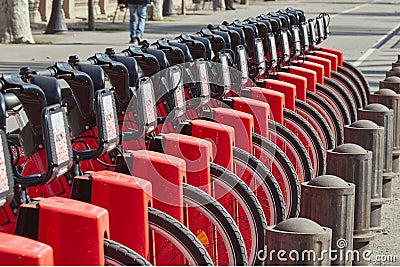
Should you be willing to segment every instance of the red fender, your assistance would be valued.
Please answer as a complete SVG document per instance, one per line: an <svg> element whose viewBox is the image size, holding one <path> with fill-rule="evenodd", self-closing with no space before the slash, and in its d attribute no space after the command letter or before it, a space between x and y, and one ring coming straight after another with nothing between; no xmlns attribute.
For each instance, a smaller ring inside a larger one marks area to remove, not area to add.
<svg viewBox="0 0 400 267"><path fill-rule="evenodd" d="M254 121L254 132L263 136L266 137L268 136L268 121L270 112L270 107L268 103L256 100L250 98L238 97L233 97L233 108L236 110L242 111L247 113L253 115Z"/></svg>
<svg viewBox="0 0 400 267"><path fill-rule="evenodd" d="M212 149L212 143L206 140L191 136L173 133L163 134L163 151L167 154L185 160L186 164L186 182L191 185L200 188L207 193L211 195L210 180L210 175L209 164L213 161L214 157Z"/></svg>
<svg viewBox="0 0 400 267"><path fill-rule="evenodd" d="M316 50L318 50L329 53L336 55L338 59L338 64L339 66L343 66L343 52L339 50L331 48L323 47L316 47Z"/></svg>
<svg viewBox="0 0 400 267"><path fill-rule="evenodd" d="M320 51L313 51L312 54L316 56L318 56L322 58L325 58L331 61L332 70L336 72L337 71L338 61L338 57L334 54L326 52Z"/></svg>
<svg viewBox="0 0 400 267"><path fill-rule="evenodd" d="M125 159L128 165L132 166L131 171L133 176L135 176L151 182L152 186L153 206L157 209L167 213L182 223L184 222L183 208L183 200L182 183L186 176L186 165L184 160L158 152L143 150L137 151L128 151L130 155L126 155Z"/></svg>
<svg viewBox="0 0 400 267"><path fill-rule="evenodd" d="M40 201L21 205L19 211L19 215L22 219L17 221L17 226L16 233L25 235L24 230L29 227L23 224L29 223L31 227L36 219L37 221L37 240L53 247L54 265L104 265L104 256L103 237L110 238L109 223L108 213L106 209L87 203L75 200L57 197L46 198L38 199Z"/></svg>
<svg viewBox="0 0 400 267"><path fill-rule="evenodd" d="M266 102L270 105L272 115L271 119L281 124L283 124L283 109L285 106L285 95L282 93L273 90L261 88L262 87L251 87L250 90L244 90L241 92L243 97L246 97L261 101Z"/></svg>
<svg viewBox="0 0 400 267"><path fill-rule="evenodd" d="M316 63L322 65L324 68L324 73L325 77L330 78L331 76L331 61L327 59L316 56L310 55L306 55L305 58L308 61Z"/></svg>
<svg viewBox="0 0 400 267"><path fill-rule="evenodd" d="M137 252L145 258L150 261L150 250L149 246L150 242L148 226L148 214L147 210L149 206L153 206L152 201L152 187L151 183L143 179L124 174L107 171L91 172L92 190L91 203L104 208L108 210L110 219L110 229L113 240L127 246ZM74 185L78 179L83 180L90 179L87 177L75 177Z"/></svg>
<svg viewBox="0 0 400 267"><path fill-rule="evenodd" d="M201 189L212 196L214 193L211 188L210 163L213 159L212 148L212 142L191 136L181 134L172 133L163 135L163 152L170 155L181 158L186 161L186 182L189 184ZM222 254L226 252L226 248L218 245L215 235L213 235L213 226L209 224L208 219L203 216L197 209L189 207L187 210L188 216L188 226L191 231L196 234L201 233L207 234L207 237L209 244L214 244L206 248L212 258L220 260L226 260ZM217 255L217 251L222 255Z"/></svg>
<svg viewBox="0 0 400 267"><path fill-rule="evenodd" d="M295 99L299 99L303 101L305 101L306 97L306 94L308 79L302 75L294 74L291 73L292 72L290 69L290 73L289 73L285 72L279 72L278 75L278 80L286 82L295 85L296 91L295 95ZM302 72L302 70L298 70L297 72L302 74L306 73L307 75L307 72ZM292 70L295 72L296 72L296 70Z"/></svg>
<svg viewBox="0 0 400 267"><path fill-rule="evenodd" d="M236 146L252 154L252 133L254 130L254 119L252 115L247 113L230 109L224 108L213 108L214 116L214 120L219 123L230 126L234 128L235 136Z"/></svg>
<svg viewBox="0 0 400 267"><path fill-rule="evenodd" d="M315 71L316 73L317 83L321 84L322 86L324 83L324 66L320 64L308 61L295 61L291 63L294 64L298 67L299 67ZM313 88L308 87L307 90L309 90L313 92L315 92L315 87Z"/></svg>
<svg viewBox="0 0 400 267"><path fill-rule="evenodd" d="M295 111L296 87L296 85L285 81L301 82L306 83L305 79L302 77L295 77L291 74L281 75L281 73L278 73L278 79L282 80L266 79L264 80L266 89L270 89L284 94L285 96L285 107L293 111Z"/></svg>
<svg viewBox="0 0 400 267"><path fill-rule="evenodd" d="M0 232L0 253L1 265L6 266L49 266L54 265L53 255L53 251L50 246L40 242L27 238L20 236L3 233Z"/></svg>
<svg viewBox="0 0 400 267"><path fill-rule="evenodd" d="M215 156L214 163L224 167L233 172L233 155L232 146L235 146L235 137L234 128L229 126L213 122L202 120L192 120L191 123L191 128L192 136L199 138L204 139L211 141L213 148L213 152Z"/></svg>
<svg viewBox="0 0 400 267"><path fill-rule="evenodd" d="M304 88L296 86L297 88L297 98L303 101L305 101L306 97L306 90L314 92L316 91L317 75L316 71L304 67L292 66L288 66L289 70L291 74L293 74L306 78L307 83L306 88Z"/></svg>

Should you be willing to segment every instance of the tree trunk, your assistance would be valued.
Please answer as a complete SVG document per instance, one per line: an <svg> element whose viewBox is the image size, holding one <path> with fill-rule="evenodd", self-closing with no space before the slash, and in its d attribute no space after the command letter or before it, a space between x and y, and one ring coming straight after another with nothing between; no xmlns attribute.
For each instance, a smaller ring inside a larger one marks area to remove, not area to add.
<svg viewBox="0 0 400 267"><path fill-rule="evenodd" d="M163 10L163 0L153 0L152 3L153 1L152 13L151 20L158 21L162 21L163 19L162 8Z"/></svg>
<svg viewBox="0 0 400 267"><path fill-rule="evenodd" d="M29 15L29 7L28 0L0 0L0 43L34 43L34 41L31 30L30 26Z"/></svg>

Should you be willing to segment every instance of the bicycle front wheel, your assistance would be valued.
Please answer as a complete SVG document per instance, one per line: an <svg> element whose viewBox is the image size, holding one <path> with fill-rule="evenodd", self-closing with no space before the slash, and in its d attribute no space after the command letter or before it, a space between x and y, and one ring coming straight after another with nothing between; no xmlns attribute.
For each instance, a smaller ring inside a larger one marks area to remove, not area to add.
<svg viewBox="0 0 400 267"><path fill-rule="evenodd" d="M226 169L216 164L212 163L210 165L211 179L213 185L215 197L227 210L231 215L237 224L244 239L249 261L249 265L263 265L263 260L259 257L259 253L264 251L266 228L266 219L261 205L252 191L238 176Z"/></svg>
<svg viewBox="0 0 400 267"><path fill-rule="evenodd" d="M131 249L116 242L108 239L104 239L104 246L105 266L152 266L147 260L137 253Z"/></svg>
<svg viewBox="0 0 400 267"><path fill-rule="evenodd" d="M193 186L183 183L183 200L186 207L188 207L189 223L189 229L198 236L200 240L208 251L216 265L222 265L239 266L248 265L247 254L243 238L238 227L226 209L215 199L201 190Z"/></svg>
<svg viewBox="0 0 400 267"><path fill-rule="evenodd" d="M245 182L254 193L259 201L262 207L267 221L267 225L275 225L284 220L286 216L284 199L280 188L275 178L265 165L261 161L251 154L237 147L233 147L233 156L235 168L235 174L241 178L241 180Z"/></svg>
<svg viewBox="0 0 400 267"><path fill-rule="evenodd" d="M153 264L166 266L173 265L211 266L214 265L210 256L196 236L184 225L172 217L156 209L150 207L148 208L149 230L151 231L153 238L151 245L155 245L155 254L151 256Z"/></svg>
<svg viewBox="0 0 400 267"><path fill-rule="evenodd" d="M254 152L255 156L271 171L277 182L280 188L284 198L286 214L286 218L298 217L300 210L300 187L297 175L293 165L287 156L276 144L264 137L255 133L252 134Z"/></svg>

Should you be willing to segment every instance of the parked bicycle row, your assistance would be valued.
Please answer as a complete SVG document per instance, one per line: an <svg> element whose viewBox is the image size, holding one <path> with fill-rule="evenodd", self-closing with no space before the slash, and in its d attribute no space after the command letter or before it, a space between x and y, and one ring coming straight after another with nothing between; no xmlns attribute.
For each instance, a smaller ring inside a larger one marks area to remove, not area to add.
<svg viewBox="0 0 400 267"><path fill-rule="evenodd" d="M208 26L195 33L182 34L174 39L161 39L151 44L146 41L117 53L112 47L83 60L74 55L65 62L58 62L44 69L32 69L23 65L19 74L3 74L0 79L1 127L2 142L0 159L2 163L0 224L2 244L12 244L17 250L0 249L3 264L58 265L264 265L265 258L259 256L267 241L267 227L300 215L301 184L327 173L351 179L333 171L340 168L340 162L328 163L329 151L345 146L346 136L346 125L356 126L362 108L368 111L372 98L368 85L360 71L344 60L342 51L318 46L329 34L329 15L324 13L315 18L307 19L303 11L289 8L250 18ZM6 118L15 117L19 128L6 133ZM383 187L378 173L374 178L375 197ZM387 155L387 171L394 177ZM362 193L370 195L371 189Z"/></svg>

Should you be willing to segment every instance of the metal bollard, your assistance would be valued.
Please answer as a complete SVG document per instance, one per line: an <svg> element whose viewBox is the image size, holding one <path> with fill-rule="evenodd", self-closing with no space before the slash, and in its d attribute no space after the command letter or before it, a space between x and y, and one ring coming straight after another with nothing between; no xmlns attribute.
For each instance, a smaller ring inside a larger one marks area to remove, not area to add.
<svg viewBox="0 0 400 267"><path fill-rule="evenodd" d="M258 255L263 257L267 265L315 265L313 266L329 265L330 263L329 251L331 246L332 230L326 227L322 227L318 224L306 218L291 218L281 222L275 226L267 226L267 238L266 243L267 251L264 251L264 255Z"/></svg>
<svg viewBox="0 0 400 267"><path fill-rule="evenodd" d="M396 62L392 63L392 68L396 67L400 67L400 55L398 55L398 58Z"/></svg>
<svg viewBox="0 0 400 267"><path fill-rule="evenodd" d="M361 120L365 119L370 120L374 122L378 125L384 127L384 138L383 155L384 155L383 162L383 170L382 193L382 198L391 198L392 190L392 179L400 174L392 172L392 161L393 139L393 112L394 111L381 104L375 103L368 105L362 109L358 109L358 118Z"/></svg>
<svg viewBox="0 0 400 267"><path fill-rule="evenodd" d="M359 145L372 152L372 165L371 188L371 203L370 226L370 230L378 230L382 229L381 223L382 205L384 201L382 197L382 187L383 165L383 155L384 133L384 129L373 122L368 120L358 120L352 124L344 127L344 141L347 143L353 143Z"/></svg>
<svg viewBox="0 0 400 267"><path fill-rule="evenodd" d="M396 76L400 77L400 67L394 67L388 71L386 71L386 77L395 76Z"/></svg>
<svg viewBox="0 0 400 267"><path fill-rule="evenodd" d="M353 249L358 251L361 256L369 247L369 243L372 239L374 235L370 230L371 195L371 184L372 152L366 150L359 145L353 144L345 143L327 152L327 174L335 175L342 178L346 181L355 184L355 197L354 220ZM362 258L358 258L357 260L353 260L353 265L365 265L368 263Z"/></svg>
<svg viewBox="0 0 400 267"><path fill-rule="evenodd" d="M400 77L395 76L391 76L384 79L384 80L379 82L379 87L380 89L387 88L385 89L390 89L398 93L400 92Z"/></svg>
<svg viewBox="0 0 400 267"><path fill-rule="evenodd" d="M368 97L370 98L370 103L380 103L393 110L393 152L392 154L393 158L392 163L392 171L395 173L399 173L400 169L400 113L400 95L392 90L388 89L381 89Z"/></svg>
<svg viewBox="0 0 400 267"><path fill-rule="evenodd" d="M332 232L332 245L331 264L336 266L339 265L351 265L352 259L346 255L353 250L354 213L355 185L351 183L347 183L342 179L336 176L330 175L324 175L315 178L308 182L301 183L301 207L300 216L306 218L310 219L321 225L331 228Z"/></svg>

